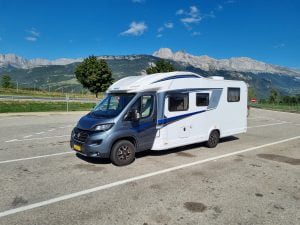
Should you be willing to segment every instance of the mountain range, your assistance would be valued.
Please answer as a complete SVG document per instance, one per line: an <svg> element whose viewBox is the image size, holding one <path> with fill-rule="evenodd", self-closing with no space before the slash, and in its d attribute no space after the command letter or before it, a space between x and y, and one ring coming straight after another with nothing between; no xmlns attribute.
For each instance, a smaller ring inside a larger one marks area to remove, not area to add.
<svg viewBox="0 0 300 225"><path fill-rule="evenodd" d="M103 59L107 61L113 72L113 76L115 80L128 76L144 74L147 67L154 64L160 59L164 59L170 62L178 70L182 70L195 72L203 76L222 76L226 79L234 79L243 80L255 89L259 97L266 97L271 88L276 88L282 95L289 95L300 94L300 71L285 67L269 64L246 57L242 57L226 59L215 59L205 55L201 56L195 56L183 51L174 52L170 49L166 48L162 48L150 55L99 56L98 59ZM84 59L80 58L74 59L63 58L54 60L42 59L28 59L12 54L0 54L0 76L4 74L9 74L16 83L17 81L20 87L31 87L36 86L42 89L58 90L63 89L69 91L81 91L82 87L77 81L74 75L75 67Z"/></svg>
<svg viewBox="0 0 300 225"><path fill-rule="evenodd" d="M239 57L227 59L220 59L220 60L212 58L206 55L200 56L196 56L189 54L184 51L180 51L173 53L171 49L167 48L162 48L157 51L152 55L160 58L167 59L193 66L202 69L206 71L216 70L237 71L241 72L262 73L267 73L282 74L300 76L300 72L295 70L284 67L269 64L262 62L246 57Z"/></svg>
<svg viewBox="0 0 300 225"><path fill-rule="evenodd" d="M26 69L43 66L54 65L65 65L77 62L81 62L83 60L81 59L76 59L62 58L54 60L52 60L37 58L29 60L14 54L0 54L0 68L6 67L10 67Z"/></svg>

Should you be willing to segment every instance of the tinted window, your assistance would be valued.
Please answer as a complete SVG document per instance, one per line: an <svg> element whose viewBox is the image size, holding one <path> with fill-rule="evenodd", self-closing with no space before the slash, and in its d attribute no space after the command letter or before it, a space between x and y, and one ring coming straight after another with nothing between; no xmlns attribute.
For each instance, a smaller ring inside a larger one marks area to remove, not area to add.
<svg viewBox="0 0 300 225"><path fill-rule="evenodd" d="M228 88L228 92L227 99L228 102L239 102L240 100L240 88Z"/></svg>
<svg viewBox="0 0 300 225"><path fill-rule="evenodd" d="M196 93L196 106L208 106L209 104L209 93Z"/></svg>
<svg viewBox="0 0 300 225"><path fill-rule="evenodd" d="M153 96L149 95L150 96L147 96L146 95L141 97L141 116L142 118L146 118L146 117L150 116L153 108Z"/></svg>
<svg viewBox="0 0 300 225"><path fill-rule="evenodd" d="M189 94L187 93L177 93L175 94L170 94L169 97L169 110L170 112L177 111L184 111L188 110L189 98Z"/></svg>

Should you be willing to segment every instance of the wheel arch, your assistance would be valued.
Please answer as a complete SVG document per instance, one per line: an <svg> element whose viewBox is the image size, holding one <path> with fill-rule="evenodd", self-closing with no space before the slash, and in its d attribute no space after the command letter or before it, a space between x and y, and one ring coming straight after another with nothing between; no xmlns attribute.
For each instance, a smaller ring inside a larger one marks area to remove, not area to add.
<svg viewBox="0 0 300 225"><path fill-rule="evenodd" d="M220 138L222 134L220 129L219 126L215 126L211 127L208 131L207 135L207 139L208 139L211 133L211 132L215 130L219 132L219 136Z"/></svg>
<svg viewBox="0 0 300 225"><path fill-rule="evenodd" d="M110 146L110 152L111 154L111 150L115 143L116 143L121 140L125 140L130 141L135 147L137 151L138 146L137 139L133 136L127 135L125 136L119 137L113 140Z"/></svg>

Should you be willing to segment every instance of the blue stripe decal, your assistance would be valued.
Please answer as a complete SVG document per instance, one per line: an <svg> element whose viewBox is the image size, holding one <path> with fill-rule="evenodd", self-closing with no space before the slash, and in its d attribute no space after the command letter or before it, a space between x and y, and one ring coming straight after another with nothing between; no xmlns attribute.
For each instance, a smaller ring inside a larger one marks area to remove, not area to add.
<svg viewBox="0 0 300 225"><path fill-rule="evenodd" d="M137 126L130 128L135 131L140 132L152 126L153 124L152 120L151 122L147 122L140 124Z"/></svg>
<svg viewBox="0 0 300 225"><path fill-rule="evenodd" d="M194 75L175 75L177 76L173 76L161 79L152 83L152 84L154 83L170 80L184 78L201 78L200 76Z"/></svg>
<svg viewBox="0 0 300 225"><path fill-rule="evenodd" d="M161 125L170 123L175 121L178 120L191 116L197 114L202 113L208 111L206 110L202 110L200 111L199 111L191 113L181 115L168 118L161 119L157 120L157 125Z"/></svg>

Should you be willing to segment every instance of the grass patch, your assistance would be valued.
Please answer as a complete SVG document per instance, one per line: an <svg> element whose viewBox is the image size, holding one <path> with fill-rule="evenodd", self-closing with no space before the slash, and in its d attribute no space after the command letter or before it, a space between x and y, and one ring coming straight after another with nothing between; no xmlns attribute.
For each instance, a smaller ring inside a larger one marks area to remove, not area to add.
<svg viewBox="0 0 300 225"><path fill-rule="evenodd" d="M49 102L27 101L0 101L0 113L17 112L41 112L62 111L67 111L67 103L65 102ZM87 103L73 102L69 102L69 111L90 111L95 105L95 103Z"/></svg>
<svg viewBox="0 0 300 225"><path fill-rule="evenodd" d="M288 105L290 104L280 104L262 103L252 103L251 106L252 107L264 109L267 109L279 111L291 112L300 113L300 104Z"/></svg>

